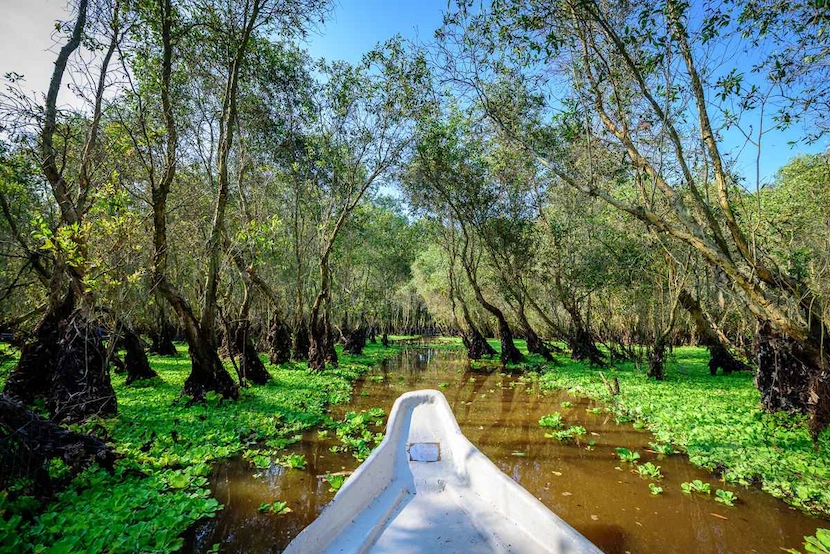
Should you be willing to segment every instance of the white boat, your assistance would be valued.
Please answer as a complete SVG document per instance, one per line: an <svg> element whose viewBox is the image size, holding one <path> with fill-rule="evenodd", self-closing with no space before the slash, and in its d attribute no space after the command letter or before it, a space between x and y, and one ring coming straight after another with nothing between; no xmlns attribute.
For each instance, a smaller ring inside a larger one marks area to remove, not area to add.
<svg viewBox="0 0 830 554"><path fill-rule="evenodd" d="M390 414L385 438L370 456L348 479L320 516L291 542L285 552L289 554L344 553L447 553L451 552L538 553L601 553L599 549L499 469L463 435L443 394L434 389L406 393L397 399Z"/></svg>

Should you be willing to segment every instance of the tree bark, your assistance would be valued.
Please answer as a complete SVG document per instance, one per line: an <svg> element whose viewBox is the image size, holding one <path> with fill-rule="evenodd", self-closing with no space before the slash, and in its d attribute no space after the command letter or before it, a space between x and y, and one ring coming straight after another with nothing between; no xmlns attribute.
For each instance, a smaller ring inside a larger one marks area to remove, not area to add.
<svg viewBox="0 0 830 554"><path fill-rule="evenodd" d="M0 488L5 488L11 484L11 480L23 477L31 477L41 490L49 488L49 476L44 467L51 458L61 458L76 474L93 462L111 471L118 456L112 448L97 438L69 430L26 409L23 404L4 394L0 394L0 459L4 470L0 474ZM20 463L20 458L25 456L27 463Z"/></svg>
<svg viewBox="0 0 830 554"><path fill-rule="evenodd" d="M729 349L725 339L716 329L710 320L705 315L698 299L691 295L686 289L680 291L679 300L681 305L689 314L700 337L699 342L710 350L709 370L711 375L716 375L718 369L722 368L724 374L729 374L735 371L752 371L750 367L733 356Z"/></svg>
<svg viewBox="0 0 830 554"><path fill-rule="evenodd" d="M501 349L500 358L503 364L514 363L519 363L523 361L524 357L515 346L512 332L506 319L503 313L499 308L487 301L483 295L481 288L475 278L471 264L467 257L467 249L469 242L465 230L465 243L461 258L463 266L469 282L479 303L497 319Z"/></svg>
<svg viewBox="0 0 830 554"><path fill-rule="evenodd" d="M152 334L152 344L150 348L150 352L163 356L177 356L178 352L173 341L173 329L169 322L163 304L167 301L159 294L157 298L158 310L157 327Z"/></svg>
<svg viewBox="0 0 830 554"><path fill-rule="evenodd" d="M207 328L199 322L187 300L174 288L167 278L167 249L166 204L176 172L178 137L171 95L172 82L173 30L174 13L171 0L159 0L161 15L162 59L160 93L166 133L165 161L159 182L152 182L152 198L154 233L153 237L154 253L154 282L158 290L170 304L179 317L188 343L191 360L191 372L186 381L182 393L191 397L190 403L202 401L209 391L214 391L226 398L238 399L238 388L222 363L217 352L213 328Z"/></svg>
<svg viewBox="0 0 830 554"><path fill-rule="evenodd" d="M156 372L150 365L144 350L144 346L138 335L126 324L122 324L120 331L122 335L121 339L126 352L124 359L127 374L126 383L127 385L139 380L154 378L158 376Z"/></svg>
<svg viewBox="0 0 830 554"><path fill-rule="evenodd" d="M292 355L294 360L301 361L305 361L309 359L310 339L308 326L307 326L304 318L301 318L298 323L293 337L292 348Z"/></svg>
<svg viewBox="0 0 830 554"><path fill-rule="evenodd" d="M278 315L274 315L268 334L267 338L269 361L276 366L287 362L291 359L291 352L292 344L290 328Z"/></svg>

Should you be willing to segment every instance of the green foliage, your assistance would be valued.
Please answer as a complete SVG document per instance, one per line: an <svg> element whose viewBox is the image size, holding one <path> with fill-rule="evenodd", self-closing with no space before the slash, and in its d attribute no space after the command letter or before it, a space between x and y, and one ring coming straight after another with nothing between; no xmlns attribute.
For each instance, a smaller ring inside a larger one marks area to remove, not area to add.
<svg viewBox="0 0 830 554"><path fill-rule="evenodd" d="M727 482L747 486L757 483L767 492L807 512L830 515L830 431L819 436L815 449L804 416L784 413L768 414L759 409L759 394L749 373L739 372L712 379L708 371L709 352L702 348L681 347L674 350L678 371L669 371L664 382L651 381L630 362L616 364L613 375L619 379L622 391L610 405L619 420L644 421L657 438L650 447L660 453L659 444L673 444L672 451L680 449L688 454L691 463L711 471L718 471ZM555 370L544 372L541 382L542 388L562 388L597 399L610 401L607 389L592 367L559 356Z"/></svg>
<svg viewBox="0 0 830 554"><path fill-rule="evenodd" d="M621 447L616 447L615 451L622 462L633 463L640 458L639 452L633 451L627 448Z"/></svg>
<svg viewBox="0 0 830 554"><path fill-rule="evenodd" d="M663 491L662 487L658 486L657 485L653 483L649 483L649 489L652 495L656 496L661 494L664 492Z"/></svg>
<svg viewBox="0 0 830 554"><path fill-rule="evenodd" d="M674 451L670 443L665 443L649 442L650 447L659 454L664 455L670 455L674 453Z"/></svg>
<svg viewBox="0 0 830 554"><path fill-rule="evenodd" d="M563 409L567 409L572 407L573 405L573 403L569 401L562 401L560 405Z"/></svg>
<svg viewBox="0 0 830 554"><path fill-rule="evenodd" d="M279 459L279 464L286 468L295 469L305 469L307 463L305 457L301 455L297 454L290 454L290 455L283 457Z"/></svg>
<svg viewBox="0 0 830 554"><path fill-rule="evenodd" d="M327 474L325 477L326 481L329 483L330 487L329 492L337 492L342 486L346 480L346 476L342 474Z"/></svg>
<svg viewBox="0 0 830 554"><path fill-rule="evenodd" d="M292 509L288 507L286 501L275 501L272 503L261 503L258 509L260 513L269 513L277 515L283 515L292 512Z"/></svg>
<svg viewBox="0 0 830 554"><path fill-rule="evenodd" d="M814 536L805 536L803 546L807 554L830 554L830 529L819 528ZM803 554L795 549L790 549L786 551L792 554Z"/></svg>
<svg viewBox="0 0 830 554"><path fill-rule="evenodd" d="M651 462L647 462L637 466L637 471L642 478L645 478L659 480L663 478L663 474L661 473L660 466L656 466Z"/></svg>
<svg viewBox="0 0 830 554"><path fill-rule="evenodd" d="M539 419L539 425L546 428L558 429L563 426L563 421L560 413L555 412L544 416Z"/></svg>
<svg viewBox="0 0 830 554"><path fill-rule="evenodd" d="M734 506L735 502L738 500L738 496L733 492L727 490L721 489L717 489L715 499L718 502L728 506Z"/></svg>
<svg viewBox="0 0 830 554"><path fill-rule="evenodd" d="M277 451L296 441L301 432L327 421L326 406L349 400L352 381L384 357L395 355L400 348L368 344L362 357L341 355L341 367L314 374L303 364L294 363L268 368L274 378L265 385L243 389L238 402L223 402L212 396L205 404L188 407L175 402L191 369L185 345L177 345L182 354L175 358L150 356L150 363L161 377L142 387L126 386L124 375L113 374L113 382L119 401L119 414L111 419L89 421L77 430L88 431L104 428L121 456L113 475L94 467L81 473L47 505L36 506L31 497L18 492L13 503L5 490L0 496L0 541L4 548L17 545L18 551L111 553L172 552L182 548L181 534L197 520L214 515L221 507L218 501L210 497L207 478L212 462L239 454L260 470L271 466ZM277 459L288 467L303 467L304 457L291 454ZM56 475L66 475L62 462L53 462L48 470ZM271 514L285 513L286 506L275 503L267 508ZM384 412L375 410L364 416L373 421L382 420Z"/></svg>
<svg viewBox="0 0 830 554"><path fill-rule="evenodd" d="M362 461L366 459L374 448L383 440L384 434L378 430L384 421L385 413L382 408L377 407L358 413L349 411L344 417L343 421L334 424L337 436L342 445L332 447L332 451L351 452L357 460Z"/></svg>
<svg viewBox="0 0 830 554"><path fill-rule="evenodd" d="M604 412L603 408L599 407L593 407L595 408L590 408L586 409L586 412L593 415L600 415Z"/></svg>
<svg viewBox="0 0 830 554"><path fill-rule="evenodd" d="M574 440L586 434L586 429L581 426L571 426L569 428L551 433L547 433L543 436L547 438L553 438L560 441L569 441Z"/></svg>
<svg viewBox="0 0 830 554"><path fill-rule="evenodd" d="M681 483L681 488L684 494L689 494L696 493L703 494L707 494L707 495L711 493L711 486L709 483L705 483L700 480L694 480L691 482L685 482Z"/></svg>

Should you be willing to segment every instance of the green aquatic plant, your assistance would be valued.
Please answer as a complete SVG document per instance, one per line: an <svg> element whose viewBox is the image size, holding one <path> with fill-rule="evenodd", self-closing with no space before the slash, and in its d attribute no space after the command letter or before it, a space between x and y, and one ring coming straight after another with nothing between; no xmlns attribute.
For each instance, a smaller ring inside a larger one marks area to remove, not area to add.
<svg viewBox="0 0 830 554"><path fill-rule="evenodd" d="M329 492L337 492L341 488L344 483L346 479L346 475L342 474L326 474L325 479L330 486Z"/></svg>
<svg viewBox="0 0 830 554"><path fill-rule="evenodd" d="M560 406L565 409L571 408L573 406L572 402L568 401L565 401L561 402Z"/></svg>
<svg viewBox="0 0 830 554"><path fill-rule="evenodd" d="M738 496L733 492L727 490L721 489L717 489L716 492L715 500L720 503L729 506L734 506L735 502L738 500Z"/></svg>
<svg viewBox="0 0 830 554"><path fill-rule="evenodd" d="M663 478L660 467L655 465L651 462L647 462L638 466L637 467L637 471L642 478L645 478L659 480Z"/></svg>
<svg viewBox="0 0 830 554"><path fill-rule="evenodd" d="M691 482L687 482L681 483L681 489L685 494L698 493L707 495L711 493L711 486L709 483L705 483L700 480L694 480Z"/></svg>
<svg viewBox="0 0 830 554"><path fill-rule="evenodd" d="M791 413L765 413L760 407L751 372L741 372L713 381L708 371L709 353L705 348L680 347L675 349L677 368L667 380L659 382L643 378L641 370L632 362L616 362L613 375L619 379L623 394L617 395L607 407L620 422L641 420L653 432L655 444L671 444L672 453L686 452L692 464L722 477L726 483L747 486L757 483L766 492L805 512L826 517L830 516L830 433L825 433L817 439L818 448L814 448L806 417ZM569 389L596 400L610 400L607 388L592 367L580 362L561 360L555 370L543 373L540 385L544 391Z"/></svg>
<svg viewBox="0 0 830 554"><path fill-rule="evenodd" d="M557 429L563 427L563 421L560 413L555 412L541 417L538 422L540 426L547 428Z"/></svg>
<svg viewBox="0 0 830 554"><path fill-rule="evenodd" d="M663 488L653 483L649 483L649 489L652 495L656 496L662 494L663 490Z"/></svg>
<svg viewBox="0 0 830 554"><path fill-rule="evenodd" d="M277 515L283 515L292 512L292 509L287 506L287 501L276 501L272 503L261 503L258 509L261 513L269 513Z"/></svg>
<svg viewBox="0 0 830 554"><path fill-rule="evenodd" d="M296 469L300 470L305 469L307 463L305 457L299 454L290 454L279 459L278 463L284 467L292 469Z"/></svg>
<svg viewBox="0 0 830 554"><path fill-rule="evenodd" d="M341 442L341 446L335 446L330 449L334 452L351 452L358 461L362 461L366 459L374 448L383 440L383 433L376 431L382 424L386 414L382 408L375 407L366 411L358 412L348 412L342 421L334 424L336 428L336 435Z"/></svg>
<svg viewBox="0 0 830 554"><path fill-rule="evenodd" d="M804 540L803 547L807 554L830 554L830 529L819 528L814 536L804 536ZM786 550L791 554L802 554L800 551L793 549Z"/></svg>
<svg viewBox="0 0 830 554"><path fill-rule="evenodd" d="M553 438L560 441L569 441L585 435L587 431L583 426L571 426L569 428L551 433L547 433L543 436L547 438Z"/></svg>
<svg viewBox="0 0 830 554"><path fill-rule="evenodd" d="M640 458L639 452L633 451L627 448L621 447L616 447L615 451L622 462L633 463Z"/></svg>
<svg viewBox="0 0 830 554"><path fill-rule="evenodd" d="M586 409L586 412L593 415L599 415L603 413L603 408L599 407L592 407L594 408L590 408Z"/></svg>
<svg viewBox="0 0 830 554"><path fill-rule="evenodd" d="M674 449L670 443L649 442L649 446L657 453L663 455L670 455L675 453Z"/></svg>

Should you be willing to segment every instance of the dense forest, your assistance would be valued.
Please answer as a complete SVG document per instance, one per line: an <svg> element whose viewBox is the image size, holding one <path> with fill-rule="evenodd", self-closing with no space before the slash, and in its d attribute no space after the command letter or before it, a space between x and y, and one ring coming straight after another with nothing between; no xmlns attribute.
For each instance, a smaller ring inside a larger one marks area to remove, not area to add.
<svg viewBox="0 0 830 554"><path fill-rule="evenodd" d="M62 486L52 466L60 459L74 478L93 464L118 472L124 452L101 428L122 409L121 390L165 381L152 359L189 357L186 378L176 385L175 414L246 400L245 391L265 386L281 364L301 364L308 380L338 367L339 357L362 355L368 344L390 345L390 335L459 336L470 360L495 358L519 373L527 356L551 362L566 355L604 376L619 363L633 363L648 381L667 380L677 346L705 346L712 382L739 371L752 374L763 411L802 414L817 446L830 420L830 153L821 149L830 128L830 18L822 1L504 1L450 5L436 34L415 42L392 36L355 63L312 58L302 46L306 34L324 26L336 7L326 0L72 0L72 18L56 26L58 42L48 89L32 95L19 74L9 74L0 99L0 324L3 338L0 408L0 487L14 492L20 478L52 494ZM812 153L793 156L772 176L761 173L770 135L787 132Z"/></svg>

